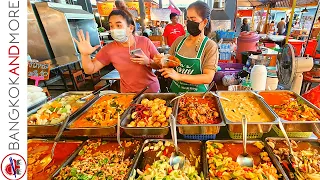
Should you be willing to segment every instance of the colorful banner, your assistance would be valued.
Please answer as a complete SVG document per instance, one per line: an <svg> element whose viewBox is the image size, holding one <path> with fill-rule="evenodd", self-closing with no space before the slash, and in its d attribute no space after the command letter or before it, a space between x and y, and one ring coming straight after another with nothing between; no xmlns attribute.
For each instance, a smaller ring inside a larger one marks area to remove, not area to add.
<svg viewBox="0 0 320 180"><path fill-rule="evenodd" d="M140 2L126 2L126 4L128 8L128 9L132 10L136 10L138 13L139 14L140 14L139 3Z"/></svg>
<svg viewBox="0 0 320 180"><path fill-rule="evenodd" d="M97 8L100 15L101 16L109 16L109 15L115 7L113 2L105 2L103 3L97 3Z"/></svg>

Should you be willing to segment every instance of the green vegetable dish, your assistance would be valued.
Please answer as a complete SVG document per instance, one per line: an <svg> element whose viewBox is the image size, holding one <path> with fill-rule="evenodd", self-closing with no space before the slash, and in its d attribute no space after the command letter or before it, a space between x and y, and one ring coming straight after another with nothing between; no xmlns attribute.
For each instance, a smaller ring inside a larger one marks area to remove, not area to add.
<svg viewBox="0 0 320 180"><path fill-rule="evenodd" d="M159 141L158 143L152 144L144 147L143 152L142 163L143 170L138 169L133 171L133 173L129 179L130 180L200 180L204 178L202 173L198 173L200 157L196 155L192 155L193 151L191 148L180 148L190 152L189 153L183 152L186 156L186 161L182 169L178 169L178 165L173 167L169 163L171 152L173 152L173 146L171 142L167 141L165 142Z"/></svg>
<svg viewBox="0 0 320 180"><path fill-rule="evenodd" d="M116 142L109 142L98 140L88 140L88 143L82 149L78 154L74 161L69 165L65 167L60 171L59 175L54 178L56 180L122 180L126 177L133 162L131 154L136 154L139 141L130 142L132 141L123 141L122 143L126 150L125 151L126 153L124 158L122 159L121 155L120 150Z"/></svg>

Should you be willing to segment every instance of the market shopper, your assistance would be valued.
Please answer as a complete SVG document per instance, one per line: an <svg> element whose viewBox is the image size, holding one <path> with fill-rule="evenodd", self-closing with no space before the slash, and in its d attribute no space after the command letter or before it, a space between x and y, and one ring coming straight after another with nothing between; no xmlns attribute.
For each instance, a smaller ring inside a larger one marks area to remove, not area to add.
<svg viewBox="0 0 320 180"><path fill-rule="evenodd" d="M165 78L171 78L172 82L169 90L176 93L181 92L203 92L207 90L207 84L211 83L217 68L218 59L219 53L217 44L206 36L211 32L210 15L210 8L205 2L197 1L191 4L190 4L187 10L187 30L190 35L177 38L169 50L169 54L173 55L181 61L181 66L174 68L162 68L160 71ZM155 58L155 62L159 62L159 58Z"/></svg>
<svg viewBox="0 0 320 180"><path fill-rule="evenodd" d="M156 48L148 38L141 36L134 36L135 29L135 25L131 15L124 10L113 10L109 16L109 20L111 35L115 41L105 46L97 53L96 57L92 60L89 56L99 47L92 47L90 44L90 38L88 32L87 32L85 37L82 30L77 33L79 40L74 39L81 54L82 65L86 74L92 74L98 71L105 66L109 65L111 63L119 73L121 78L120 81L120 91L123 93L133 93L138 92L143 89L148 85L150 86L147 92L157 92L160 90L158 79L152 71L152 67L158 67L154 63L152 59L158 52ZM139 48L142 50L142 54L135 54L135 56L130 56L130 51L134 50Z"/></svg>
<svg viewBox="0 0 320 180"><path fill-rule="evenodd" d="M277 30L278 35L284 35L286 28L286 23L284 17L283 19L282 17L280 22L278 22L277 26L278 32Z"/></svg>
<svg viewBox="0 0 320 180"><path fill-rule="evenodd" d="M243 23L241 27L241 32L245 31L249 32L250 31L250 27L248 23L248 19L246 18L244 18L243 21Z"/></svg>
<svg viewBox="0 0 320 180"><path fill-rule="evenodd" d="M172 23L169 24L165 27L163 35L164 39L166 45L171 46L176 39L181 36L185 35L185 31L183 26L179 23L178 22L178 15L175 13L171 13L170 15L170 19Z"/></svg>

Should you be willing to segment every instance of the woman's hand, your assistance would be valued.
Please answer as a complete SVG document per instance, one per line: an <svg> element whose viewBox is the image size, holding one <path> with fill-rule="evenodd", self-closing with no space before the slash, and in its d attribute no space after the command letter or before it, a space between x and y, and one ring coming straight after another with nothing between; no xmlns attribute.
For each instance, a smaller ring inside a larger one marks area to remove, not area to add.
<svg viewBox="0 0 320 180"><path fill-rule="evenodd" d="M130 58L132 62L137 63L143 65L150 65L151 61L150 58L147 57L143 51L142 50L142 54L138 54L134 55L137 57L132 57Z"/></svg>
<svg viewBox="0 0 320 180"><path fill-rule="evenodd" d="M79 41L73 37L73 38L77 45L81 55L89 55L93 53L94 51L100 47L100 45L98 45L94 47L91 46L90 41L89 33L87 31L86 34L86 38L84 35L83 30L81 30L77 32L77 34Z"/></svg>
<svg viewBox="0 0 320 180"><path fill-rule="evenodd" d="M176 81L180 81L181 77L181 74L177 72L172 68L164 68L158 71L162 73L161 75L165 77L166 78L170 78Z"/></svg>

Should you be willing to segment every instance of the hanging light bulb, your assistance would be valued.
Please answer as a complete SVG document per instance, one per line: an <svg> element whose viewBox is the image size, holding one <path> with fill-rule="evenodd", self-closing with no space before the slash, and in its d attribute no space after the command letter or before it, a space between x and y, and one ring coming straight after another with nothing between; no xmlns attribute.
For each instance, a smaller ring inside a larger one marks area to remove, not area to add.
<svg viewBox="0 0 320 180"><path fill-rule="evenodd" d="M300 12L305 13L309 11L305 8Z"/></svg>

